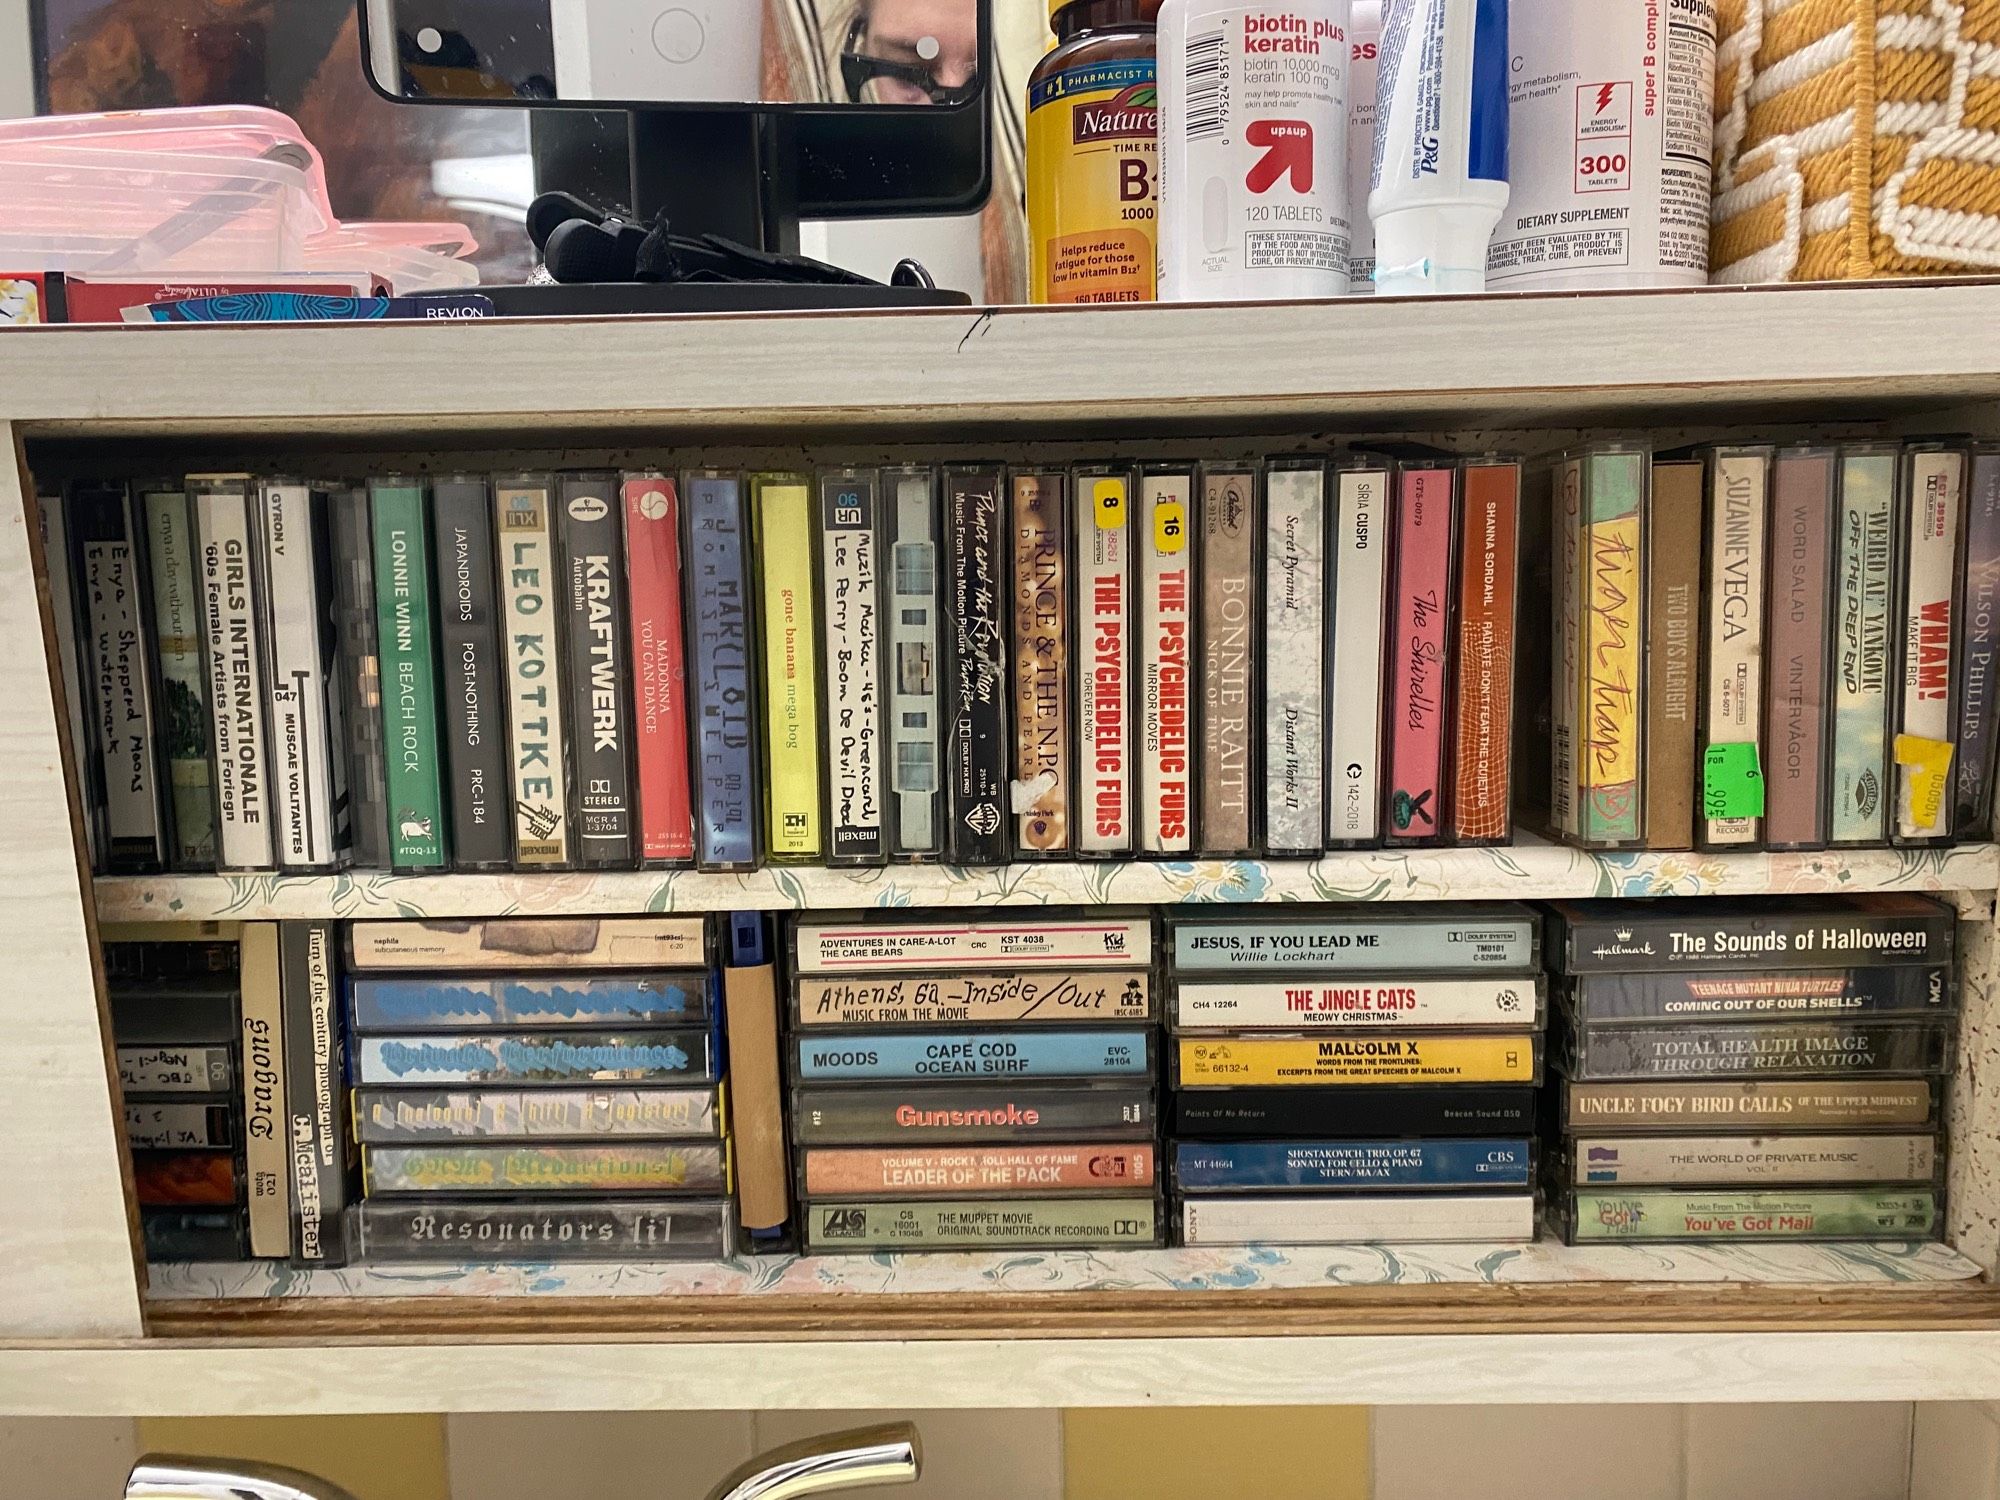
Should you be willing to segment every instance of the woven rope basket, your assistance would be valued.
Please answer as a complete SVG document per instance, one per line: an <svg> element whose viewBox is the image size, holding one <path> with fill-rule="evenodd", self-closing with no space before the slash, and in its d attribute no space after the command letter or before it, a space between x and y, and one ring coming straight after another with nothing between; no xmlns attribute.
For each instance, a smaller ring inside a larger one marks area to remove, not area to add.
<svg viewBox="0 0 2000 1500"><path fill-rule="evenodd" d="M1710 280L1735 283L1971 274L2000 267L2000 0L1720 0Z"/></svg>

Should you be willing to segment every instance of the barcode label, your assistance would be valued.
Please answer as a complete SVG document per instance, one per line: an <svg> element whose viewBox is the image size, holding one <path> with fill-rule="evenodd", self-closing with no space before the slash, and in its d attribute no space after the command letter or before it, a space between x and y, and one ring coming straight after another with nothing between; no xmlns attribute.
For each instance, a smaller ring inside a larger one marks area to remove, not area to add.
<svg viewBox="0 0 2000 1500"><path fill-rule="evenodd" d="M1189 139L1213 138L1225 134L1228 112L1228 80L1225 59L1225 32L1217 30L1189 38L1186 51L1187 106L1186 132Z"/></svg>
<svg viewBox="0 0 2000 1500"><path fill-rule="evenodd" d="M937 789L936 760L933 746L928 743L913 743L905 742L897 745L896 768L894 787L897 792L930 793Z"/></svg>

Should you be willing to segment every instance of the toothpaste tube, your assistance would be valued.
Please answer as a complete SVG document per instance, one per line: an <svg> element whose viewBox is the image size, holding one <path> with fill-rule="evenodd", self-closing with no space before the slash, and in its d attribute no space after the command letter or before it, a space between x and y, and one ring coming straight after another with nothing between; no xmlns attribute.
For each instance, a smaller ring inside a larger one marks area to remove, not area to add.
<svg viewBox="0 0 2000 1500"><path fill-rule="evenodd" d="M1385 0L1379 56L1377 117L1369 208L1375 226L1377 294L1393 296L1484 291L1489 239L1508 200L1507 0Z"/></svg>

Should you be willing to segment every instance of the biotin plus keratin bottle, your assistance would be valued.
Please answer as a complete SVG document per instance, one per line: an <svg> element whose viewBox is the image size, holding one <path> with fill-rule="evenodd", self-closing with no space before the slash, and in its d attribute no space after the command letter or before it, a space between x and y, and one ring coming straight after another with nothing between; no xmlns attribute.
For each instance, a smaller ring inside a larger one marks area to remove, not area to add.
<svg viewBox="0 0 2000 1500"><path fill-rule="evenodd" d="M1155 297L1157 120L1154 22L1161 0L1049 0L1056 45L1030 74L1027 129L1027 184L1031 298L1038 303L1150 302Z"/></svg>

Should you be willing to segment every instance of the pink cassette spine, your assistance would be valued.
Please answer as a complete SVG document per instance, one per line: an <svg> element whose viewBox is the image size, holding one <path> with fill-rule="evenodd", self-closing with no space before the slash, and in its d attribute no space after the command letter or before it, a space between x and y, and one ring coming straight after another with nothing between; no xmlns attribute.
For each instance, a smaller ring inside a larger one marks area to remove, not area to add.
<svg viewBox="0 0 2000 1500"><path fill-rule="evenodd" d="M1440 835L1444 764L1448 626L1456 472L1452 467L1411 467L1399 472L1392 626L1389 732L1391 779L1386 832L1390 844L1434 841Z"/></svg>

